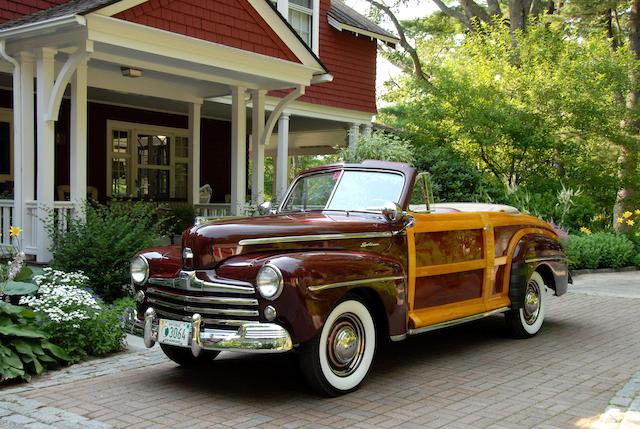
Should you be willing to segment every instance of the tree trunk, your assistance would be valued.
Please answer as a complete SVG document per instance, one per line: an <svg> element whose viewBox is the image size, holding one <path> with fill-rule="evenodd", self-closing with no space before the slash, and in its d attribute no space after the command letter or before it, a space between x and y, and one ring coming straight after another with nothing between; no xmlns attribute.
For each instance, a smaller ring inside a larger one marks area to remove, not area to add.
<svg viewBox="0 0 640 429"><path fill-rule="evenodd" d="M528 10L529 2L525 0L510 0L509 5L510 27L512 36L518 29L524 32L527 19Z"/></svg>
<svg viewBox="0 0 640 429"><path fill-rule="evenodd" d="M631 88L626 98L626 107L630 118L621 122L621 127L630 136L621 144L618 162L618 176L621 186L617 194L616 202L614 206L614 229L623 231L627 229L626 224L615 221L626 211L633 211L636 193L636 176L638 164L638 148L635 140L640 132L640 122L637 117L637 111L640 106L638 87L638 72L631 66L629 73ZM640 61L640 0L633 0L629 17L629 46L636 59Z"/></svg>
<svg viewBox="0 0 640 429"><path fill-rule="evenodd" d="M474 17L480 21L488 23L492 23L492 19L484 8L476 3L472 0L460 0L460 4L465 12L466 16L472 21Z"/></svg>

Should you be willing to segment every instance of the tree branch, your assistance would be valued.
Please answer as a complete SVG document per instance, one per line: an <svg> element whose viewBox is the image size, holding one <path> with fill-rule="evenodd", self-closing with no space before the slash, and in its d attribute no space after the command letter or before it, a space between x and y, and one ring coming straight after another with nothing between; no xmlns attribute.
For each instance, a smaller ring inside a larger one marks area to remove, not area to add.
<svg viewBox="0 0 640 429"><path fill-rule="evenodd" d="M455 10L449 7L441 0L432 0L444 14L453 18L461 22L465 26L469 29L472 29L471 24L469 18Z"/></svg>
<svg viewBox="0 0 640 429"><path fill-rule="evenodd" d="M373 6L377 8L386 14L393 24L398 34L400 41L400 45L410 56L413 66L413 72L414 76L423 81L430 84L429 78L431 77L424 73L423 67L415 47L410 44L406 37L404 29L400 22L390 7L376 0L366 0Z"/></svg>
<svg viewBox="0 0 640 429"><path fill-rule="evenodd" d="M459 0L462 7L469 20L472 20L472 18L476 18L481 21L491 24L492 20L487 11L472 0Z"/></svg>
<svg viewBox="0 0 640 429"><path fill-rule="evenodd" d="M492 17L495 16L502 16L502 13L499 0L487 0L488 9L489 13Z"/></svg>

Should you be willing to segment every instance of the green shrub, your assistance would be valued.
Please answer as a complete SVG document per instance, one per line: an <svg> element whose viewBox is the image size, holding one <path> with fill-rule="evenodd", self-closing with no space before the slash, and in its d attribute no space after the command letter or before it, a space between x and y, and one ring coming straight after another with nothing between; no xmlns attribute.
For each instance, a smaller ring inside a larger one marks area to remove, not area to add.
<svg viewBox="0 0 640 429"><path fill-rule="evenodd" d="M79 272L67 273L49 268L45 268L44 273L33 278L40 288L35 296L22 297L20 303L30 307L43 316L42 326L53 342L66 350L73 362L79 361L88 355L99 356L124 349L125 332L120 319L123 309L121 305L109 305L91 293L86 287L88 278Z"/></svg>
<svg viewBox="0 0 640 429"><path fill-rule="evenodd" d="M360 135L354 148L339 148L338 153L339 158L348 163L360 163L365 160L382 160L387 161L402 162L410 164L414 164L413 148L409 141L401 138L396 135L380 131L375 131L370 136Z"/></svg>
<svg viewBox="0 0 640 429"><path fill-rule="evenodd" d="M577 269L618 268L630 265L634 254L634 245L625 235L609 232L598 232L591 235L570 235L568 244L566 249L570 269Z"/></svg>
<svg viewBox="0 0 640 429"><path fill-rule="evenodd" d="M53 268L68 272L82 271L88 278L88 286L109 302L128 294L127 285L129 281L129 264L131 259L138 251L151 246L156 238L160 236L166 221L160 215L161 207L151 203L112 202L109 206L86 204L85 209L85 220L70 219L67 231L60 231L54 227L53 218L49 224L49 231L52 236L52 246L53 260L51 264Z"/></svg>
<svg viewBox="0 0 640 429"><path fill-rule="evenodd" d="M639 253L635 255L633 259L633 265L639 268L640 268L640 253Z"/></svg>
<svg viewBox="0 0 640 429"><path fill-rule="evenodd" d="M59 347L49 342L48 336L38 325L35 312L28 308L9 304L0 300L0 382L20 377L28 381L32 374L41 374L49 366L57 366L60 362L70 360L68 354Z"/></svg>

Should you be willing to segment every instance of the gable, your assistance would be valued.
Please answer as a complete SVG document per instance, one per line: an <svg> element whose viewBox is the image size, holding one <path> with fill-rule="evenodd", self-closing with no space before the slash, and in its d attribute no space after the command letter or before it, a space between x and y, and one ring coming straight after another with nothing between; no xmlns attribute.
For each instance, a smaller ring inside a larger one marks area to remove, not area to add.
<svg viewBox="0 0 640 429"><path fill-rule="evenodd" d="M291 50L246 0L149 0L128 10L118 13L113 17L120 19L216 43L281 59L301 63Z"/></svg>

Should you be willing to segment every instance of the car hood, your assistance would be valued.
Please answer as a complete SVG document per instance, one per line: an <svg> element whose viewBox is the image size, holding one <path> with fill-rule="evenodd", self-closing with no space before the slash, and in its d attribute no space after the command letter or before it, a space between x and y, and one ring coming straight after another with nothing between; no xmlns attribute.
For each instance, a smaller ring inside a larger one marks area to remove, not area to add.
<svg viewBox="0 0 640 429"><path fill-rule="evenodd" d="M359 246L363 240L375 240L388 238L390 229L389 225L380 215L344 213L337 214L317 213L306 213L281 214L257 217L226 219L194 226L183 233L182 246L190 248L193 253L193 260L183 260L184 267L188 269L213 269L217 263L227 258L241 254L274 250L293 250L307 248L346 248L356 240Z"/></svg>

